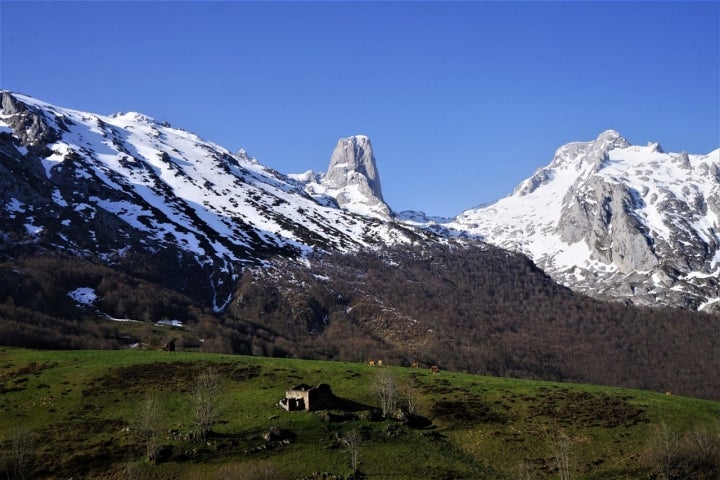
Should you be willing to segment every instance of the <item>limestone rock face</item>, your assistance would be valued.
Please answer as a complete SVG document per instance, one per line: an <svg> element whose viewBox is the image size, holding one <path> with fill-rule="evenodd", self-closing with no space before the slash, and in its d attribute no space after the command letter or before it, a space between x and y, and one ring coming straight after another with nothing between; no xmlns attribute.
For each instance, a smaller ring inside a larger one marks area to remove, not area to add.
<svg viewBox="0 0 720 480"><path fill-rule="evenodd" d="M594 296L652 305L663 304L714 312L720 311L720 157L720 149L705 155L665 152L656 141L643 146L633 146L616 131L608 130L590 142L573 142L559 148L551 162L519 185L511 195L495 203L464 212L445 226L462 233L479 236L490 243L526 254L559 282L571 288Z"/></svg>
<svg viewBox="0 0 720 480"><path fill-rule="evenodd" d="M599 176L593 176L584 182L570 188L564 198L557 227L561 240L569 244L582 241L590 247L594 258L604 263L617 265L621 271L650 270L659 264L654 248L654 243L645 226L635 214L635 210L642 207L642 200L637 192L622 184L609 182Z"/></svg>
<svg viewBox="0 0 720 480"><path fill-rule="evenodd" d="M389 219L392 212L383 199L380 179L370 139L366 136L356 135L339 140L332 154L327 172L320 180L320 184L327 188L327 194L334 197L340 207L357 213L379 217L383 219Z"/></svg>

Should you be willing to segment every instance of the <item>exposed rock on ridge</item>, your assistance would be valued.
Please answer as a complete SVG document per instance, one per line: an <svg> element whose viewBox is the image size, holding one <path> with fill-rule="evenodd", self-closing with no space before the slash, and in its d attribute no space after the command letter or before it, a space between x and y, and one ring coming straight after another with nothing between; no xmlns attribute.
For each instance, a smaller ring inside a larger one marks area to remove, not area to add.
<svg viewBox="0 0 720 480"><path fill-rule="evenodd" d="M334 202L321 202L309 197L298 182L262 165L242 152L236 156L220 146L137 113L104 116L57 107L20 94L1 91L0 122L0 253L25 245L112 262L121 261L131 255L145 255L152 259L168 258L160 268L167 272L172 267L183 271L177 278L205 279L215 309L222 309L228 300L233 281L245 265L257 265L276 255L294 258L315 250L350 251L365 247L429 240L431 234L399 224L377 220L386 205L369 202L381 197L379 179L368 139L356 138L334 158L333 185L350 199L354 191L365 193L366 208L375 210L374 218L339 209ZM182 287L198 292L197 284ZM343 170L343 162L351 165Z"/></svg>
<svg viewBox="0 0 720 480"><path fill-rule="evenodd" d="M577 290L600 297L626 300L640 304L664 304L720 312L720 190L720 149L705 155L690 155L686 152L668 154L655 142L643 147L633 146L617 132L611 130L602 133L595 141L570 143L558 149L551 163L520 184L510 196L493 204L464 212L448 225L455 230L480 236L491 243L526 254L558 281Z"/></svg>
<svg viewBox="0 0 720 480"><path fill-rule="evenodd" d="M327 172L321 179L321 184L328 188L327 193L334 197L340 207L357 213L375 216L385 219L390 219L391 210L383 199L379 174L370 140L367 136L358 135L339 139L332 154Z"/></svg>
<svg viewBox="0 0 720 480"><path fill-rule="evenodd" d="M331 157L327 172L323 174L315 174L311 171L301 175L291 175L291 177L304 183L306 192L321 202L325 201L329 198L341 208L357 214L379 218L383 220L390 220L392 213L390 208L385 202L383 198L379 175L370 139L363 134L339 139Z"/></svg>

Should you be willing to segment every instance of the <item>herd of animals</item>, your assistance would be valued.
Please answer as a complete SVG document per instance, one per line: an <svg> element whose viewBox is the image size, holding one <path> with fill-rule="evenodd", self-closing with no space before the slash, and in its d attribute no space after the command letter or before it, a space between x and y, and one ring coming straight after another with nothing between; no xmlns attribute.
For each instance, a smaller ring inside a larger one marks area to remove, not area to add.
<svg viewBox="0 0 720 480"><path fill-rule="evenodd" d="M161 349L164 351L175 351L176 344L175 343L175 339L171 339L164 344ZM372 367L382 367L384 362L380 359L378 360L369 360L368 365ZM433 364L430 368L431 372L436 375L440 372L439 366ZM412 362L410 368L413 369L419 369L419 362Z"/></svg>
<svg viewBox="0 0 720 480"><path fill-rule="evenodd" d="M369 360L368 365L372 367L381 367L384 365L383 364L382 360ZM440 370L438 365L433 365L430 367L430 371L434 374L438 374ZM419 367L419 363L417 362L412 362L410 368L413 369L418 369Z"/></svg>

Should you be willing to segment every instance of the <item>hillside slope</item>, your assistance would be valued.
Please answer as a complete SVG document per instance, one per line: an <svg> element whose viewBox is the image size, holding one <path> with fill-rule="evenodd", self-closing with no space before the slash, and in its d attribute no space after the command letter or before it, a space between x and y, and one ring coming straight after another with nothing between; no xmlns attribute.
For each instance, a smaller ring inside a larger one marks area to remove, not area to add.
<svg viewBox="0 0 720 480"><path fill-rule="evenodd" d="M718 403L632 390L510 380L396 367L373 368L364 364L145 351L35 351L0 348L0 450L7 470L26 478L73 478L112 479L132 477L168 480L235 478L257 479L351 478L351 454L341 441L350 431L358 435L357 454L359 472L366 478L389 477L400 479L479 479L556 478L561 473L588 480L645 478L664 472L677 477L709 480L718 476L717 452L697 449L702 435L716 448ZM332 407L311 412L287 412L276 405L287 389L300 383L329 385L337 399ZM217 379L212 427L205 441L200 440L192 406L192 392L201 373ZM375 385L391 380L397 388L398 411L384 417ZM673 453L673 462L663 461L663 451ZM557 460L570 459L565 467Z"/></svg>

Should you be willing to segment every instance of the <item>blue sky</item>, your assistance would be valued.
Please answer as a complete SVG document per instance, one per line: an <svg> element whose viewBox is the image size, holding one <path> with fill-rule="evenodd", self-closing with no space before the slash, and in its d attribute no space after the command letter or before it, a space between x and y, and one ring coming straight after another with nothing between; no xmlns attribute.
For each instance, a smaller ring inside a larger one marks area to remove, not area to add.
<svg viewBox="0 0 720 480"><path fill-rule="evenodd" d="M569 141L590 140L606 129L618 129L632 144L660 141L666 150L705 154L720 146L719 49L720 2L216 2L0 2L0 87L24 93L61 106L105 114L134 110L167 121L235 151L243 147L263 164L285 173L325 170L338 137L364 133L372 139L386 201L397 211L412 209L449 217L480 203L496 200L510 193L514 186L550 161L556 148Z"/></svg>

